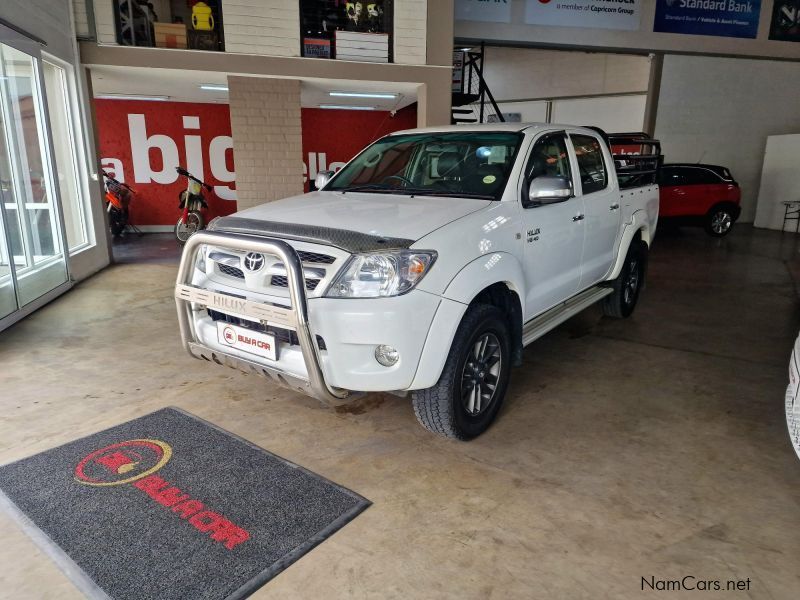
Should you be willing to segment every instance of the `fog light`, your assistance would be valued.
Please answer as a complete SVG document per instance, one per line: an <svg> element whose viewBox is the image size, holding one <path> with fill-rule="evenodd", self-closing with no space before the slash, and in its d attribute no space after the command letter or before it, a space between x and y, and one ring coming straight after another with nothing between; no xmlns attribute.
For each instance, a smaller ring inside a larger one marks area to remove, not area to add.
<svg viewBox="0 0 800 600"><path fill-rule="evenodd" d="M375 358L382 366L390 367L396 364L399 359L399 352L394 348L387 345L380 345L375 348Z"/></svg>

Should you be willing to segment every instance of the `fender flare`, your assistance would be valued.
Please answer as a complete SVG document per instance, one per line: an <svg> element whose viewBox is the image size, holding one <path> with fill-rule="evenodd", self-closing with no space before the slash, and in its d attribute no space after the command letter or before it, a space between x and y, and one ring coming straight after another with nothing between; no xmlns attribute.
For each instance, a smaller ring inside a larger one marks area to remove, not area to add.
<svg viewBox="0 0 800 600"><path fill-rule="evenodd" d="M524 272L520 263L516 256L508 252L495 252L478 257L463 267L453 278L444 290L443 297L468 305L480 292L497 283L505 283L509 289L515 292L519 298L523 314L525 310L526 287Z"/></svg>
<svg viewBox="0 0 800 600"><path fill-rule="evenodd" d="M435 316L424 345L415 377L409 389L425 389L433 386L439 380L451 347L457 329L469 305L483 290L497 283L503 283L517 294L524 310L525 293L524 274L520 263L514 255L506 252L495 252L475 259L462 268L450 282L442 295L442 301Z"/></svg>
<svg viewBox="0 0 800 600"><path fill-rule="evenodd" d="M652 233L644 210L637 210L631 216L630 223L626 223L622 234L616 259L606 280L612 280L618 277L622 270L627 253L633 240L639 235L644 243L649 247L652 241Z"/></svg>

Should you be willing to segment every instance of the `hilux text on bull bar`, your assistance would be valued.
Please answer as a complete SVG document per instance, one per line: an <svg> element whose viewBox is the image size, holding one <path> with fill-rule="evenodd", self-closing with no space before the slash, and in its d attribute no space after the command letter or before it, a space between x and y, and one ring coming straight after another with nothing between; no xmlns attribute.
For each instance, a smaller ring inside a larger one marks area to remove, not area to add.
<svg viewBox="0 0 800 600"><path fill-rule="evenodd" d="M280 240L225 233L203 231L195 234L188 240L184 248L176 282L175 297L181 334L184 348L193 356L264 376L292 389L296 389L314 397L327 404L334 405L340 404L348 398L349 392L331 387L326 383L320 363L317 347L309 327L308 310L302 266L297 252L287 243ZM229 310L250 318L264 325L271 324L295 331L302 351L308 377L307 381L274 368L218 352L199 343L194 331L194 322L190 315L194 304L202 311L209 307L221 310ZM290 308L248 300L199 288L192 285L191 281L199 250L204 245L261 253L278 257L285 267L290 301Z"/></svg>

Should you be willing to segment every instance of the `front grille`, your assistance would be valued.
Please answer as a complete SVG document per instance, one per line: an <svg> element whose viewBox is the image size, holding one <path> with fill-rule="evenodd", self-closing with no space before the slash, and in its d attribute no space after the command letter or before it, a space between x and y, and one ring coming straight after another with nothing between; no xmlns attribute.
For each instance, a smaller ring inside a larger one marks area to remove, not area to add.
<svg viewBox="0 0 800 600"><path fill-rule="evenodd" d="M207 313L214 322L221 321L253 331L270 334L275 336L276 340L293 345L300 345L295 331L276 327L272 325L266 326L260 323L256 323L217 311L207 309Z"/></svg>
<svg viewBox="0 0 800 600"><path fill-rule="evenodd" d="M298 251L298 254L302 262L326 264L332 264L336 259L335 257L323 254L306 251Z"/></svg>
<svg viewBox="0 0 800 600"><path fill-rule="evenodd" d="M244 274L242 270L236 267L231 266L221 263L217 263L218 268L223 274L240 279L244 279Z"/></svg>
<svg viewBox="0 0 800 600"><path fill-rule="evenodd" d="M286 276L277 276L273 275L271 279L271 285L277 287L288 287L288 280ZM305 281L306 289L309 291L314 291L318 285L321 279L316 279L306 278Z"/></svg>

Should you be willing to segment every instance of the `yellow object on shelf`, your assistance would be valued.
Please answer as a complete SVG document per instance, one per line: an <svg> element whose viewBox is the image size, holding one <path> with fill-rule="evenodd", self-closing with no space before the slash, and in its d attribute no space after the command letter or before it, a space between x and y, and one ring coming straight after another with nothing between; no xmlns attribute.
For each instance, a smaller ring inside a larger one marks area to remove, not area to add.
<svg viewBox="0 0 800 600"><path fill-rule="evenodd" d="M215 25L212 10L208 5L203 2L197 2L192 8L192 25L195 30L204 31L212 31Z"/></svg>

